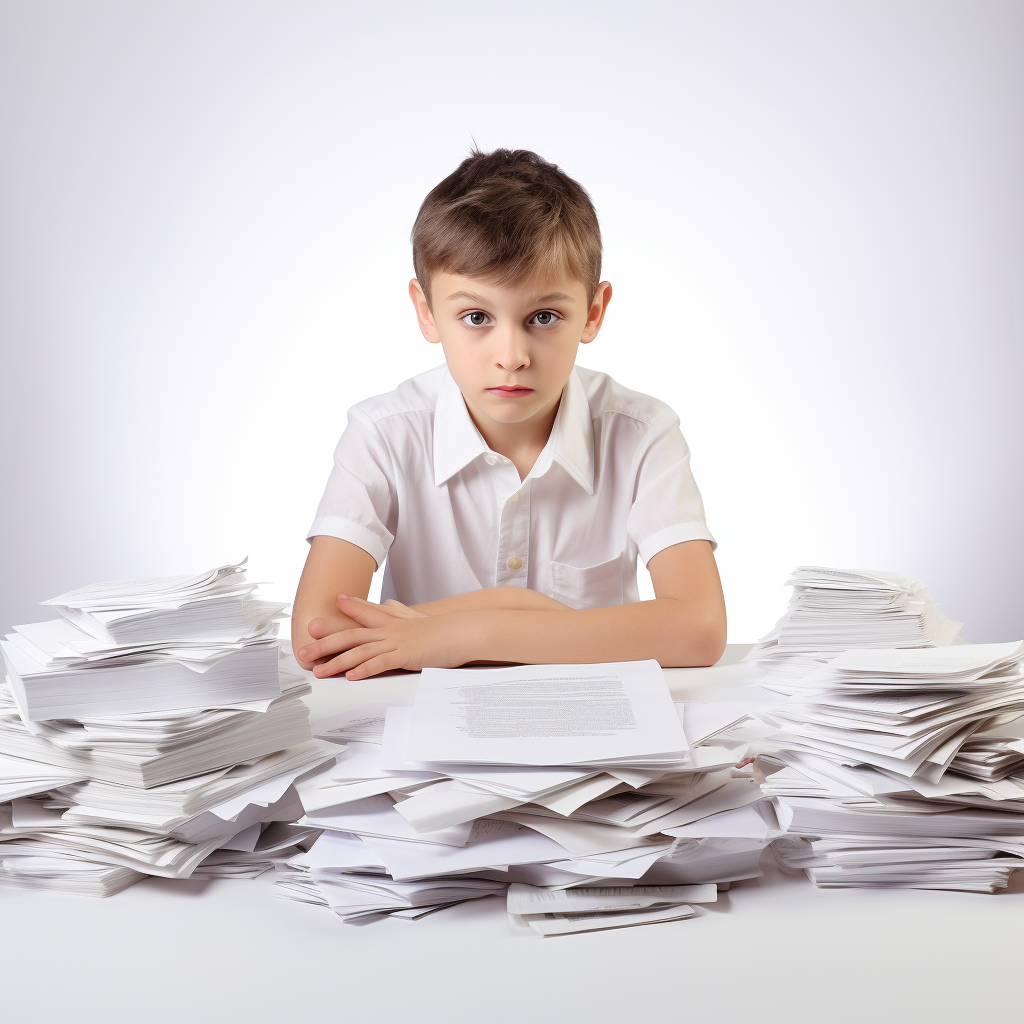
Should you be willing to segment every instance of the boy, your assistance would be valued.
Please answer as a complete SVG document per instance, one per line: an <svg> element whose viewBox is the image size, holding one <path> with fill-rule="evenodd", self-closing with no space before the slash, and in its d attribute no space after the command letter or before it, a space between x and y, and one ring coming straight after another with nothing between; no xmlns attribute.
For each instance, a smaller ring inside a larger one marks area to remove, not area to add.
<svg viewBox="0 0 1024 1024"><path fill-rule="evenodd" d="M578 347L596 338L612 295L611 284L600 280L601 242L596 212L582 186L532 152L497 150L489 155L475 152L425 198L412 231L415 277L408 286L423 337L443 349L446 364L352 408L309 539L311 543L293 609L293 646L300 663L322 678L343 673L353 680L392 670L459 666L470 662L577 663L656 658L663 666L713 665L724 650L727 617L713 547L676 415L664 403L621 387L606 375L574 366ZM635 579L638 553L650 570L657 599L640 603ZM366 602L373 572L387 559L381 605Z"/></svg>

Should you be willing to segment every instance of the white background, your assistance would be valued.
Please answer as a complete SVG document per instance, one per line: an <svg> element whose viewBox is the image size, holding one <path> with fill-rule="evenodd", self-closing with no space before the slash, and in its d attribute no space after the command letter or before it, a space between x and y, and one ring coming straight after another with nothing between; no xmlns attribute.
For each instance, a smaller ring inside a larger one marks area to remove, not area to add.
<svg viewBox="0 0 1024 1024"><path fill-rule="evenodd" d="M723 568L733 642L756 638L781 614L788 571L797 563L891 569L922 580L972 641L1021 635L1022 316L1024 7L1020 2L940 2L466 3L22 2L0 4L0 327L5 486L0 504L0 628L41 617L34 602L94 580L204 568L249 554L255 575L290 597L305 555L305 537L350 405L438 362L439 353L420 339L405 291L411 268L408 234L422 196L466 155L471 144L533 148L588 187L601 218L614 299L604 331L580 361L669 402L679 411Z"/></svg>

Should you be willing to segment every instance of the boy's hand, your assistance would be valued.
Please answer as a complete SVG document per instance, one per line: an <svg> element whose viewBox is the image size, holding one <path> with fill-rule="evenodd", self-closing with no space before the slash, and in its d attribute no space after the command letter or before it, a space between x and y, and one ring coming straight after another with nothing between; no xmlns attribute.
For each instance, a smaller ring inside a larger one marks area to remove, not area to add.
<svg viewBox="0 0 1024 1024"><path fill-rule="evenodd" d="M474 659L466 641L467 631L457 625L462 615L429 616L393 600L379 605L340 595L336 604L346 617L359 623L359 628L339 628L341 620L319 619L310 623L309 633L320 638L298 651L298 655L304 662L318 662L312 670L315 677L324 678L344 673L351 680L361 679L383 672L401 669L417 671L424 667L455 667Z"/></svg>
<svg viewBox="0 0 1024 1024"><path fill-rule="evenodd" d="M348 629L352 629L351 623L352 617L348 616L344 618L332 618L328 617L312 619L308 625L308 632L310 636L317 640L323 639L334 633ZM390 599L381 605L372 607L379 607L385 609L397 617L412 618L425 617L426 613L410 607L394 599ZM340 610L340 602L356 600L340 594L336 600ZM361 602L366 605L370 602ZM310 645L303 649L308 649Z"/></svg>

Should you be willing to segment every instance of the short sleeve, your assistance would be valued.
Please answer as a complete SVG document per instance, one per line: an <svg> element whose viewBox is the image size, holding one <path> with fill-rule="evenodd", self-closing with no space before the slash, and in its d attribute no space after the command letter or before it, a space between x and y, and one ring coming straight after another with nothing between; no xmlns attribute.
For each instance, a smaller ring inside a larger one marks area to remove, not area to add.
<svg viewBox="0 0 1024 1024"><path fill-rule="evenodd" d="M319 535L337 537L364 549L374 558L379 568L384 561L394 537L393 529L397 519L393 464L384 439L374 423L357 406L349 411L348 424L335 450L333 467L313 523L307 534L307 540Z"/></svg>
<svg viewBox="0 0 1024 1024"><path fill-rule="evenodd" d="M638 547L644 565L661 550L686 541L701 539L711 542L713 549L718 545L706 525L702 500L690 468L690 452L679 427L678 416L668 411L652 424L639 453L634 500L627 519L627 531Z"/></svg>

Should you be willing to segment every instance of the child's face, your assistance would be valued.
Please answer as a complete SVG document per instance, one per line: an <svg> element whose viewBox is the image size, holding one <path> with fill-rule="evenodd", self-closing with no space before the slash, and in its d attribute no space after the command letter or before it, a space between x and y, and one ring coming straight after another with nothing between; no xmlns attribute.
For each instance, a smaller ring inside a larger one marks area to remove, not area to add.
<svg viewBox="0 0 1024 1024"><path fill-rule="evenodd" d="M497 285L457 274L437 273L431 280L432 309L428 306L416 279L409 286L422 332L428 341L442 344L448 368L479 424L525 424L552 411L575 364L578 345L590 342L598 333L611 292L611 285L604 281L589 304L585 283L570 279L548 279L513 285Z"/></svg>

